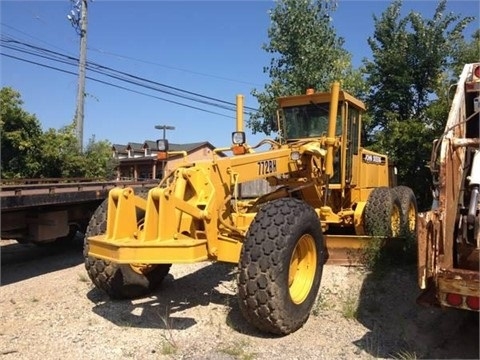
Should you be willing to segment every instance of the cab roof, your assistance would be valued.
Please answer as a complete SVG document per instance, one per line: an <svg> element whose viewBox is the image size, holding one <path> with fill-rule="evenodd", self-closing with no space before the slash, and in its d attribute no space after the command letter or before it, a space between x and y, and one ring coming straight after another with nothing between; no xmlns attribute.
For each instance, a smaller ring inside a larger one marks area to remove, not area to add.
<svg viewBox="0 0 480 360"><path fill-rule="evenodd" d="M281 108L294 106L305 105L312 103L329 103L331 99L331 92L320 92L309 95L304 94L302 95L296 95L290 96L280 97L276 100ZM344 91L339 91L339 101L346 101L351 104L355 107L361 110L365 111L366 109L365 104L361 101Z"/></svg>

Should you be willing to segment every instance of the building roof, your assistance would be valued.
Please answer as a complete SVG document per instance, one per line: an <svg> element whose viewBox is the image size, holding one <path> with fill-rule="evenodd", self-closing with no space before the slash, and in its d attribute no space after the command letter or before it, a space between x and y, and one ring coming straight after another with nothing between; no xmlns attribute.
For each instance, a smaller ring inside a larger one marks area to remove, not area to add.
<svg viewBox="0 0 480 360"><path fill-rule="evenodd" d="M198 143L177 144L173 143L169 143L169 149L172 151L185 151L188 153L196 150L200 148L207 147L213 150L215 148L211 143L207 142L196 142Z"/></svg>
<svg viewBox="0 0 480 360"><path fill-rule="evenodd" d="M119 144L112 144L112 150L118 153L123 153L128 151L126 150L131 150L140 152L144 152L145 149L151 149L152 153L156 153L157 149L156 141L147 140L142 143L129 142L127 145ZM169 151L186 151L187 154L197 150L201 148L207 147L212 150L216 148L208 141L204 141L202 142L189 143L183 144L169 143Z"/></svg>

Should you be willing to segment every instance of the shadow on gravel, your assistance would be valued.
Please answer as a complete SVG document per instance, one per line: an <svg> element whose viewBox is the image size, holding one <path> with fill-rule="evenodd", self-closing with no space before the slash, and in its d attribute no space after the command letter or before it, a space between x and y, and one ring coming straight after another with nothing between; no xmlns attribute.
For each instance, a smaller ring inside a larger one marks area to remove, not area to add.
<svg viewBox="0 0 480 360"><path fill-rule="evenodd" d="M361 290L357 315L357 320L365 326L369 331L364 337L354 342L360 348L377 358L416 359L479 359L479 318L478 313L453 309L445 310L438 308L420 306L416 304L416 299L420 292L417 284L416 267L397 267L380 275L371 274L365 279Z"/></svg>
<svg viewBox="0 0 480 360"><path fill-rule="evenodd" d="M83 250L83 239L78 238L66 245L59 245L61 244L39 246L32 244L27 244L11 243L1 246L1 276L0 283L2 286L43 275L52 272L76 266L84 261L82 252Z"/></svg>
<svg viewBox="0 0 480 360"><path fill-rule="evenodd" d="M197 320L205 320L174 315L185 310L199 306L206 306L213 303L220 305L218 311L223 312L222 306L229 306L236 301L236 295L221 283L226 282L231 282L235 275L236 266L225 263L214 263L175 280L170 273L165 279L159 289L154 292L151 296L134 300L112 300L101 290L94 288L87 293L88 298L94 305L91 311L119 326L147 328L181 330L186 329L197 324Z"/></svg>

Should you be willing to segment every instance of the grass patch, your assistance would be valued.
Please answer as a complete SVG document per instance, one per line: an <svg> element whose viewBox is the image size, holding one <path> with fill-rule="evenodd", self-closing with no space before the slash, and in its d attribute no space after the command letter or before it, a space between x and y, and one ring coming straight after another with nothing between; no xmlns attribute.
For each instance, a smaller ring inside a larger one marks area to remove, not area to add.
<svg viewBox="0 0 480 360"><path fill-rule="evenodd" d="M162 344L162 346L161 353L164 355L173 355L177 353L178 348L170 343L171 342L167 341Z"/></svg>
<svg viewBox="0 0 480 360"><path fill-rule="evenodd" d="M255 353L251 353L246 351L245 349L248 345L246 341L245 340L241 340L234 343L225 347L220 348L219 351L223 353L231 356L235 358L235 359L244 360L251 360L255 358Z"/></svg>
<svg viewBox="0 0 480 360"><path fill-rule="evenodd" d="M170 318L169 309L170 308L166 307L165 314L159 314L159 316L164 325L165 330L162 335L162 336L166 342L162 347L162 354L173 354L177 352L178 346L173 335L173 320Z"/></svg>
<svg viewBox="0 0 480 360"><path fill-rule="evenodd" d="M393 267L415 265L417 260L417 254L416 239L413 233L399 238L393 238L387 239L379 237L373 238L363 250L360 255L360 263L368 270L377 276L382 276Z"/></svg>
<svg viewBox="0 0 480 360"><path fill-rule="evenodd" d="M342 313L343 317L350 320L357 319L358 317L358 298L352 294L348 294L344 300L343 298L342 307Z"/></svg>
<svg viewBox="0 0 480 360"><path fill-rule="evenodd" d="M82 273L79 273L78 276L78 281L86 283L89 282L89 278L86 274Z"/></svg>
<svg viewBox="0 0 480 360"><path fill-rule="evenodd" d="M316 300L312 308L311 312L313 316L319 316L322 311L330 310L334 308L334 303L331 298L333 293L330 289L326 288L327 289L321 289L321 291Z"/></svg>

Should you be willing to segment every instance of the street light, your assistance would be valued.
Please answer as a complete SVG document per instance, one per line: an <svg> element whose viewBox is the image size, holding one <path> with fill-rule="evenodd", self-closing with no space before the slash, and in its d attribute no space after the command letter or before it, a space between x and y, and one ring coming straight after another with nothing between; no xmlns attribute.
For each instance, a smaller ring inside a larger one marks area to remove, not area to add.
<svg viewBox="0 0 480 360"><path fill-rule="evenodd" d="M164 125L157 125L156 124L155 129L163 130L163 139L165 139L166 134L166 130L175 130L175 128L174 126Z"/></svg>

